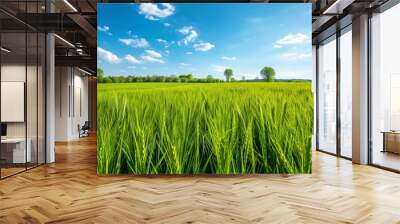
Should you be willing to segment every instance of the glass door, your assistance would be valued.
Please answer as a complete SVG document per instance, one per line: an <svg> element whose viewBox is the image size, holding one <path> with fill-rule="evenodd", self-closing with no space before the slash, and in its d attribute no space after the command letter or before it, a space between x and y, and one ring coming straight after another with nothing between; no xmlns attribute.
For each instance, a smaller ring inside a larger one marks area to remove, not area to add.
<svg viewBox="0 0 400 224"><path fill-rule="evenodd" d="M370 159L372 164L389 169L400 171L400 76L400 65L398 55L400 51L400 33L398 27L398 21L400 21L400 3L381 13L375 14L371 19L372 60L370 104L371 104L370 119L371 123L370 128L370 135L372 143L370 153Z"/></svg>
<svg viewBox="0 0 400 224"><path fill-rule="evenodd" d="M335 35L319 45L318 50L318 113L317 117L318 129L317 138L318 136L318 149L329 153L336 154L337 127L336 118L336 101L337 89L336 84L337 80L336 65L336 37Z"/></svg>
<svg viewBox="0 0 400 224"><path fill-rule="evenodd" d="M341 31L340 42L340 145L340 155L348 158L352 158L352 34L351 25Z"/></svg>

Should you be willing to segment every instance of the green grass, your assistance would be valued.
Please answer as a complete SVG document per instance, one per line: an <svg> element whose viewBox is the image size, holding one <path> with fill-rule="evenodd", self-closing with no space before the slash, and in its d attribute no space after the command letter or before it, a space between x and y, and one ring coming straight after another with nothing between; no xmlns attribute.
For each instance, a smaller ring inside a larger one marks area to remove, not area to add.
<svg viewBox="0 0 400 224"><path fill-rule="evenodd" d="M310 83L303 82L291 83L238 83L187 84L179 83L144 83L98 84L98 164L97 169L99 174L205 174L209 173L222 174L276 173L311 173L311 140L313 125L313 100Z"/></svg>

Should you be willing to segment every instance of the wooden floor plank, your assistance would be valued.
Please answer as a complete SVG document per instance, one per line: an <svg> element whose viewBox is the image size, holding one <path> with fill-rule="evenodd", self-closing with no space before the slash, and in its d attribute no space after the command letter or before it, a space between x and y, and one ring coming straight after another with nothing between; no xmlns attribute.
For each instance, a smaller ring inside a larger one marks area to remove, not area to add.
<svg viewBox="0 0 400 224"><path fill-rule="evenodd" d="M355 165L348 161L318 152L313 152L313 174L292 176L266 175L215 177L144 177L122 176L104 177L96 175L96 140L94 136L69 143L56 144L56 163L43 166L0 181L0 223L400 223L400 175L368 166Z"/></svg>

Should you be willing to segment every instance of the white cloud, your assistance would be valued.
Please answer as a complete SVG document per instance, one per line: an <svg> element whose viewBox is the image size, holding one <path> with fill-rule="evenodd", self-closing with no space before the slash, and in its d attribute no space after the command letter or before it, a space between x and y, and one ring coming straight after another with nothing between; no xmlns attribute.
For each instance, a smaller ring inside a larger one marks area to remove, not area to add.
<svg viewBox="0 0 400 224"><path fill-rule="evenodd" d="M301 60L306 59L311 57L311 53L298 53L292 52L288 52L281 55L284 58L291 60Z"/></svg>
<svg viewBox="0 0 400 224"><path fill-rule="evenodd" d="M190 66L191 64L184 63L180 63L181 66Z"/></svg>
<svg viewBox="0 0 400 224"><path fill-rule="evenodd" d="M146 39L142 38L130 38L126 39L119 39L119 41L125 44L125 45L130 46L134 48L144 48L149 47L149 44Z"/></svg>
<svg viewBox="0 0 400 224"><path fill-rule="evenodd" d="M157 4L155 3L141 3L139 7L139 14L145 15L145 18L151 20L159 20L163 18L165 18L174 14L175 8L172 4L166 3Z"/></svg>
<svg viewBox="0 0 400 224"><path fill-rule="evenodd" d="M110 31L110 27L105 25L103 26L98 26L97 29L99 32L103 32L111 36L112 36L112 33L108 31Z"/></svg>
<svg viewBox="0 0 400 224"><path fill-rule="evenodd" d="M204 43L202 42L200 43L194 44L193 47L194 47L196 51L200 51L205 52L210 50L216 46L208 42Z"/></svg>
<svg viewBox="0 0 400 224"><path fill-rule="evenodd" d="M211 66L213 70L213 71L220 72L224 72L225 70L226 68L227 70L228 66L221 65L217 65L213 64Z"/></svg>
<svg viewBox="0 0 400 224"><path fill-rule="evenodd" d="M232 57L222 56L221 59L230 61L234 61L238 59L234 56Z"/></svg>
<svg viewBox="0 0 400 224"><path fill-rule="evenodd" d="M184 26L177 31L186 36L184 37L183 42L186 46L187 45L192 42L195 41L198 36L198 34L196 30L191 26Z"/></svg>
<svg viewBox="0 0 400 224"><path fill-rule="evenodd" d="M165 63L165 61L161 59L162 57L163 56L159 53L153 50L146 50L147 55L142 55L141 57L142 59L151 63Z"/></svg>
<svg viewBox="0 0 400 224"><path fill-rule="evenodd" d="M177 31L185 35L189 33L193 28L192 26L184 26L182 27Z"/></svg>
<svg viewBox="0 0 400 224"><path fill-rule="evenodd" d="M184 40L185 45L186 45L191 42L192 42L198 37L198 33L194 30L191 30L189 34L189 35L186 36Z"/></svg>
<svg viewBox="0 0 400 224"><path fill-rule="evenodd" d="M300 44L307 43L309 39L307 35L301 33L293 34L289 33L289 34L285 36L277 41L276 40L276 44L281 45L287 45Z"/></svg>
<svg viewBox="0 0 400 224"><path fill-rule="evenodd" d="M135 64L139 64L142 62L140 61L136 58L133 56L129 54L125 56L125 59L130 62Z"/></svg>
<svg viewBox="0 0 400 224"><path fill-rule="evenodd" d="M110 51L104 49L100 47L97 48L97 52L98 58L99 58L106 61L110 63L117 63L121 62L121 59L116 55Z"/></svg>
<svg viewBox="0 0 400 224"><path fill-rule="evenodd" d="M187 55L192 55L194 53L190 52L186 52Z"/></svg>
<svg viewBox="0 0 400 224"><path fill-rule="evenodd" d="M142 59L152 63L166 63L161 59L155 58L149 55L142 55L141 57Z"/></svg>
<svg viewBox="0 0 400 224"><path fill-rule="evenodd" d="M163 56L161 54L153 50L146 50L145 52L152 57L156 58L160 58Z"/></svg>
<svg viewBox="0 0 400 224"><path fill-rule="evenodd" d="M157 42L165 44L169 44L167 43L169 42L163 39L159 38L158 40L157 38Z"/></svg>
<svg viewBox="0 0 400 224"><path fill-rule="evenodd" d="M282 48L282 45L276 44L275 45L274 43L273 48Z"/></svg>
<svg viewBox="0 0 400 224"><path fill-rule="evenodd" d="M166 27L170 27L172 25L168 23L164 23L162 24Z"/></svg>
<svg viewBox="0 0 400 224"><path fill-rule="evenodd" d="M98 31L105 32L109 31L109 26L106 26L106 25L102 27L100 26L97 27Z"/></svg>
<svg viewBox="0 0 400 224"><path fill-rule="evenodd" d="M160 39L156 39L156 41L164 45L165 48L169 48L170 45L172 45L172 41L171 43L166 40L159 38Z"/></svg>

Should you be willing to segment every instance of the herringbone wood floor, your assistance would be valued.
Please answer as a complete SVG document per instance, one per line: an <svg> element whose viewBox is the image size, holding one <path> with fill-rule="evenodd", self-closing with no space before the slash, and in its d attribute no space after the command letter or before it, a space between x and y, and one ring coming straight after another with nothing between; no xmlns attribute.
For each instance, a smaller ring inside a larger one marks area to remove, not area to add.
<svg viewBox="0 0 400 224"><path fill-rule="evenodd" d="M381 170L373 167L353 165L348 161L317 152L314 153L314 166L312 175L281 176L277 175L244 176L236 177L134 177L130 176L108 177L97 177L96 172L96 139L92 137L80 141L57 145L57 163L40 167L10 178L0 181L0 223L173 223L381 223L400 223L400 175Z"/></svg>

